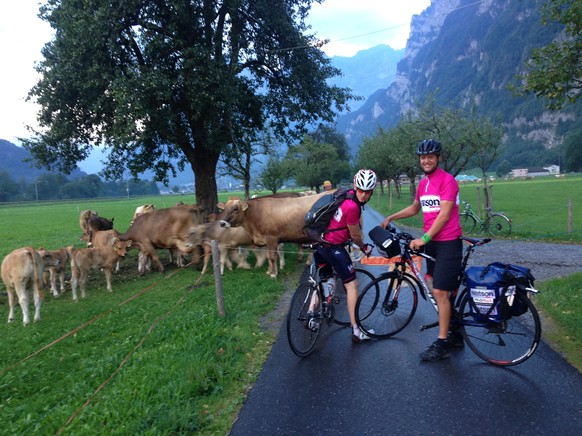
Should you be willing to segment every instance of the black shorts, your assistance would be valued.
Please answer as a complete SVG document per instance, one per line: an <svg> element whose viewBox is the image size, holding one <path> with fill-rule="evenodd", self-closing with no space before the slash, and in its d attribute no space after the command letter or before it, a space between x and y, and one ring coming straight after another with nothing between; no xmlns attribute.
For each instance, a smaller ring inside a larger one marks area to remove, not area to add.
<svg viewBox="0 0 582 436"><path fill-rule="evenodd" d="M433 288L453 292L458 289L460 282L460 275L462 260L462 240L459 239L450 241L432 241L425 245L425 253L435 258L435 262L427 260L427 272L433 279Z"/></svg>
<svg viewBox="0 0 582 436"><path fill-rule="evenodd" d="M322 274L327 275L332 275L331 267L335 270L336 274L340 277L343 283L348 283L356 279L355 269L351 258L345 247L342 245L325 246L319 245L314 255L317 266L327 265L329 266L322 269Z"/></svg>

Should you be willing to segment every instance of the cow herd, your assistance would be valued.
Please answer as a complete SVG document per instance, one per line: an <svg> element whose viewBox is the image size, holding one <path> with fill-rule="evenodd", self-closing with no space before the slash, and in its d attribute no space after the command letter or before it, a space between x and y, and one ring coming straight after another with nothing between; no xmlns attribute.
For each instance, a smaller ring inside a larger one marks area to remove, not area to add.
<svg viewBox="0 0 582 436"><path fill-rule="evenodd" d="M211 241L217 241L220 257L220 271L233 268L233 262L237 263L239 268L250 268L247 258L248 251L253 249L256 259L256 268L262 266L267 257L269 265L267 273L272 277L277 277L277 257L280 269L284 267L284 257L281 246L283 242L302 243L308 241L302 229L304 215L321 194L306 196L287 195L260 197L244 201L234 196L224 203L219 203L220 215L207 215L196 205L178 205L157 210L154 205L144 205L137 208L129 228L124 234L113 228L113 221L99 216L93 209L80 212L79 224L83 233L80 239L87 243L87 248L64 247L57 250L35 249L31 247L19 248L8 254L2 261L1 274L8 293L9 311L8 322L14 321L14 309L17 302L21 306L25 326L30 323L28 308L30 289L33 296L35 308L34 321L39 321L43 287L49 286L54 297L65 291L65 276L68 264L71 271L71 287L73 300L77 301L77 291L80 287L81 298L86 298L86 281L91 268L104 271L107 291L112 292L111 279L114 270L119 271L119 262L132 248L139 251L137 268L141 276L154 267L161 273L165 270L156 251L165 249L179 266L183 266L189 256L193 264L198 264L203 256L202 272L206 271L211 252Z"/></svg>

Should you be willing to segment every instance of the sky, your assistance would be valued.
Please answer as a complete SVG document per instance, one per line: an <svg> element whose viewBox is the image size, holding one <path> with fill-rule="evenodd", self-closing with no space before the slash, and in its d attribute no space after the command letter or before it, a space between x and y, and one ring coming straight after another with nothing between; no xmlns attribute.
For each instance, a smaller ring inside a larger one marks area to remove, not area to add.
<svg viewBox="0 0 582 436"><path fill-rule="evenodd" d="M44 45L51 40L53 32L49 25L38 18L39 5L43 3L36 0L23 0L13 1L1 0L0 5L0 57L2 64L0 71L0 139L4 139L19 145L18 137L28 137L27 125L35 126L38 108L34 103L25 101L28 92L39 80L33 66L42 59L41 50ZM353 56L358 52L384 43L395 49L404 48L408 37L412 15L420 13L430 5L431 0L325 0L320 4L313 4L308 22L312 27L311 32L321 39L328 39L331 41L321 47L328 56Z"/></svg>

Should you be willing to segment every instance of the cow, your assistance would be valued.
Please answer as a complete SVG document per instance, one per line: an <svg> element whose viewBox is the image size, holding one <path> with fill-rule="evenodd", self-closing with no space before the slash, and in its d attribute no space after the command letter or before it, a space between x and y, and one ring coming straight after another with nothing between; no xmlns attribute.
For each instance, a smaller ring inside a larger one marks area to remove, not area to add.
<svg viewBox="0 0 582 436"><path fill-rule="evenodd" d="M113 229L113 224L114 218L108 219L103 217L97 216L92 216L88 219L87 224L88 230L96 231L109 230Z"/></svg>
<svg viewBox="0 0 582 436"><path fill-rule="evenodd" d="M188 237L190 242L194 245L202 244L204 251L204 260L202 274L206 272L211 252L210 242L216 239L218 247L220 259L220 273L224 273L225 265L228 270L232 270L232 259L237 262L238 268L249 269L250 267L246 259L248 253L247 250L239 250L239 247L249 246L253 244L249 234L241 227L222 227L219 221L213 221L206 223L194 226L190 229ZM264 250L254 250L256 258L256 267L261 267L265 260ZM210 220L214 219L211 215Z"/></svg>
<svg viewBox="0 0 582 436"><path fill-rule="evenodd" d="M88 248L81 248L74 250L70 248L72 278L71 282L73 301L78 301L77 294L77 288L80 286L82 298L86 298L86 282L90 269L102 269L106 279L106 285L107 291L112 292L111 280L113 265L117 263L119 259L126 256L129 248L132 244L131 240L124 241L114 238L111 246Z"/></svg>
<svg viewBox="0 0 582 436"><path fill-rule="evenodd" d="M68 264L70 260L70 250L68 247L64 247L57 250L52 250L48 251L54 258L59 260L60 264L57 266L49 266L48 271L45 269L43 277L49 274L50 288L54 297L59 297L59 290L57 287L57 277L60 285L60 293L65 293L65 275ZM47 283L46 277L42 283ZM39 250L43 250L42 246Z"/></svg>
<svg viewBox="0 0 582 436"><path fill-rule="evenodd" d="M194 253L198 247L188 241L188 234L191 227L197 224L201 224L206 220L203 212L199 207L183 206L176 206L168 208L159 209L147 214L140 215L125 233L119 235L120 240L133 240L133 246L141 251L140 260L150 258L160 273L164 272L164 268L157 254L155 249L175 249L187 254Z"/></svg>
<svg viewBox="0 0 582 436"><path fill-rule="evenodd" d="M94 216L98 216L98 212L94 210L84 210L80 212L80 218L79 222L81 230L84 232L88 230L88 221L90 217Z"/></svg>
<svg viewBox="0 0 582 436"><path fill-rule="evenodd" d="M60 266L60 261L52 257L51 253L43 249L36 250L32 247L23 247L12 251L3 259L1 267L1 276L7 290L9 305L9 310L8 323L14 321L14 310L17 298L23 314L23 323L26 327L30 322L29 311L28 305L29 299L27 288L30 283L32 287L35 308L34 322L41 320L40 311L42 299L42 287L41 280L45 269L54 266Z"/></svg>
<svg viewBox="0 0 582 436"><path fill-rule="evenodd" d="M218 203L219 209L223 211L221 215L221 226L230 227L242 226L250 235L254 246L267 246L269 263L268 274L275 279L277 275L276 257L277 249L279 242L292 242L297 243L310 242L303 231L304 217L311 207L324 193L316 195L292 198L271 198L267 197L252 199L244 201L239 198L232 197L225 203Z"/></svg>
<svg viewBox="0 0 582 436"><path fill-rule="evenodd" d="M119 236L120 232L115 229L111 229L109 230L95 231L89 230L83 234L80 238L80 240L85 241L88 247L112 247L115 238ZM118 259L115 270L115 272L119 272L120 266L120 260Z"/></svg>
<svg viewBox="0 0 582 436"><path fill-rule="evenodd" d="M130 224L131 226L135 220L138 216L148 213L150 213L156 210L156 208L154 204L146 204L137 207L134 212L133 218Z"/></svg>

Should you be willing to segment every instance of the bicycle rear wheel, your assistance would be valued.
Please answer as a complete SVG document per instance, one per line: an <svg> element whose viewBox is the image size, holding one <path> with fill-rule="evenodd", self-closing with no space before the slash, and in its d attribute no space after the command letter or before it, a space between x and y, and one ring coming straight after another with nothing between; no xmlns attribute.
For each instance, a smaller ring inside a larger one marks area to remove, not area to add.
<svg viewBox="0 0 582 436"><path fill-rule="evenodd" d="M342 282L338 279L333 301L335 313L334 314L334 322L339 325L346 326L352 325L350 319L347 306L347 292ZM374 275L365 269L357 268L355 270L358 283L358 288L359 292L375 279Z"/></svg>
<svg viewBox="0 0 582 436"><path fill-rule="evenodd" d="M488 220L486 229L492 236L497 237L507 237L511 232L511 221L505 215L498 213L493 213Z"/></svg>
<svg viewBox="0 0 582 436"><path fill-rule="evenodd" d="M357 323L361 330L369 336L376 338L387 338L399 332L409 324L415 313L418 302L417 285L415 279L406 274L399 279L399 272L388 272L378 277L364 289L358 299L356 306L356 317Z"/></svg>
<svg viewBox="0 0 582 436"><path fill-rule="evenodd" d="M316 343L320 333L321 326L321 322L313 319L309 320L307 315L313 294L317 292L316 288L309 282L304 282L299 285L292 298L287 318L287 334L290 347L295 354L300 357L305 357L311 353ZM316 310L320 310L320 305L318 305Z"/></svg>
<svg viewBox="0 0 582 436"><path fill-rule="evenodd" d="M476 226L476 221L474 217L473 216L466 213L461 213L460 216L460 224L462 228L462 232L464 235L469 234L473 232Z"/></svg>
<svg viewBox="0 0 582 436"><path fill-rule="evenodd" d="M501 366L512 366L522 363L532 356L539 344L541 337L541 325L539 315L531 300L521 293L515 293L515 304L522 304L527 305L527 312L519 316L515 316L503 321L476 320L470 313L470 297L466 294L459 307L459 318L460 330L467 345L477 356L490 363Z"/></svg>

